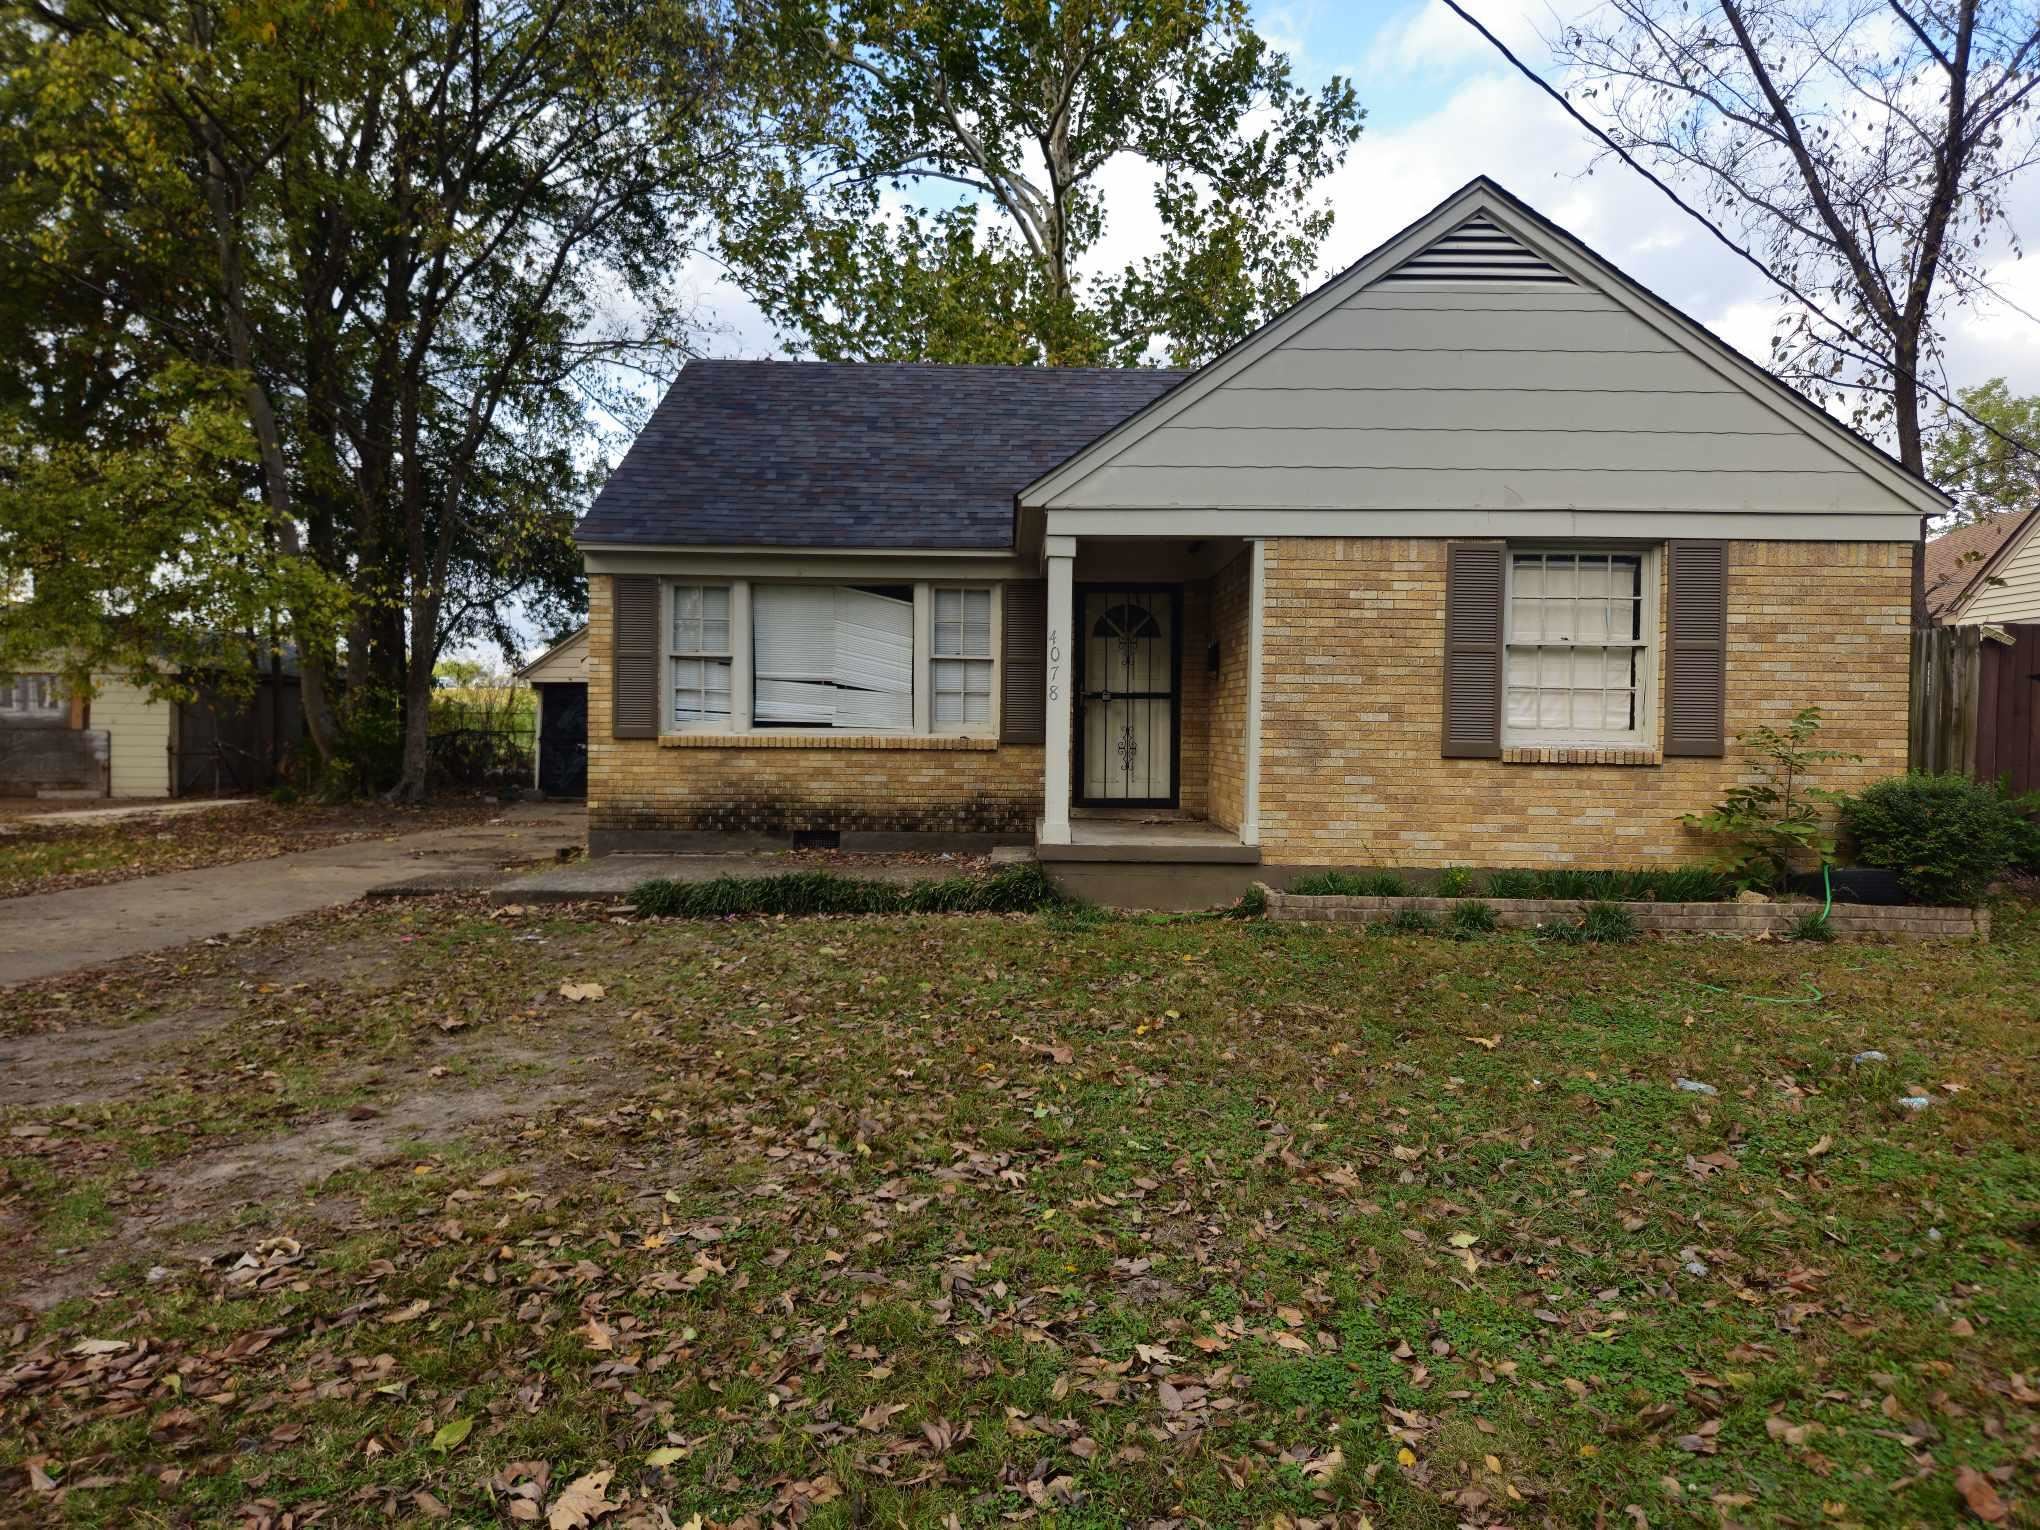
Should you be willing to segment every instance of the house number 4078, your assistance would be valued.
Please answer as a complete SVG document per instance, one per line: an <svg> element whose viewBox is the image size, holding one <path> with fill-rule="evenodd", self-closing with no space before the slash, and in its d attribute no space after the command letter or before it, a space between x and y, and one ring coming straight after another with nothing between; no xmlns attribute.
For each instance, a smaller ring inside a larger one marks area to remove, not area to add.
<svg viewBox="0 0 2040 1530"><path fill-rule="evenodd" d="M1048 663L1048 681L1047 694L1049 702L1059 701L1061 697L1060 679L1060 662L1061 656L1059 632L1052 629L1048 635L1047 653Z"/></svg>

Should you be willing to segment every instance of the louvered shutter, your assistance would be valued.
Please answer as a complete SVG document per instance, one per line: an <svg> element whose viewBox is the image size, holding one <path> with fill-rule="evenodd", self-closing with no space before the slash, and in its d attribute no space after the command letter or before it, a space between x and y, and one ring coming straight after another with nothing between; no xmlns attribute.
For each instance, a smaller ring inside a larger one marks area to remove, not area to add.
<svg viewBox="0 0 2040 1530"><path fill-rule="evenodd" d="M1665 704L1665 755L1671 756L1721 757L1725 751L1726 550L1724 541L1673 541L1668 546L1667 678Z"/></svg>
<svg viewBox="0 0 2040 1530"><path fill-rule="evenodd" d="M1442 754L1448 758L1500 758L1503 681L1503 619L1506 549L1501 542L1456 542L1448 544Z"/></svg>
<svg viewBox="0 0 2040 1530"><path fill-rule="evenodd" d="M659 718L659 582L654 576L612 576L612 737L619 739L656 738Z"/></svg>
<svg viewBox="0 0 2040 1530"><path fill-rule="evenodd" d="M1000 741L1015 744L1040 744L1045 741L1046 687L1046 580L1006 582L1002 595L1003 672Z"/></svg>

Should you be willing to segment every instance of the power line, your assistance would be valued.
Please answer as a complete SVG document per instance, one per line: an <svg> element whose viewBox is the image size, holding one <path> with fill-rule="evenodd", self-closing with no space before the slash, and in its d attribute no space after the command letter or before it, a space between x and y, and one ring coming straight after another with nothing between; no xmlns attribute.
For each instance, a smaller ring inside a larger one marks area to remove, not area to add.
<svg viewBox="0 0 2040 1530"><path fill-rule="evenodd" d="M1580 112L1570 100L1521 59L1477 18L1455 0L1441 2L1475 30L1517 70L1634 171L1641 175L1720 243L1830 327L1859 345L1865 344L1855 330L1828 314L1819 304L1722 231L1710 218L1690 204L1669 184L1641 162L1607 132ZM1982 419L1934 384L1889 360L1857 353L1856 360L1883 367L1997 439L2027 455L2040 460L2040 448Z"/></svg>

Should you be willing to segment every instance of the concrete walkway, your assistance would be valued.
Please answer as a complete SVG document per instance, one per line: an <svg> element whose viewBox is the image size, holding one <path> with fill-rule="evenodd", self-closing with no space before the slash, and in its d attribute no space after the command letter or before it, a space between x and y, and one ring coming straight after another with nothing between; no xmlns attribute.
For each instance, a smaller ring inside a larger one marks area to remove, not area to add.
<svg viewBox="0 0 2040 1530"><path fill-rule="evenodd" d="M624 898L646 880L660 879L690 883L723 877L760 877L809 870L826 870L850 878L906 884L958 875L971 860L960 856L955 862L921 859L905 861L875 851L867 857L845 856L824 866L774 853L729 852L713 854L609 855L499 880L488 889L489 901L499 904L540 903ZM411 886L376 889L378 895L446 891L429 878ZM990 859L995 865L1030 858L1030 852L1023 848L992 850Z"/></svg>
<svg viewBox="0 0 2040 1530"><path fill-rule="evenodd" d="M377 885L430 873L464 874L476 886L500 880L504 866L553 861L561 850L585 842L585 810L578 805L530 804L507 807L501 818L486 824L377 839L301 853L97 886L0 900L0 985L13 984L273 923L310 911L349 902Z"/></svg>

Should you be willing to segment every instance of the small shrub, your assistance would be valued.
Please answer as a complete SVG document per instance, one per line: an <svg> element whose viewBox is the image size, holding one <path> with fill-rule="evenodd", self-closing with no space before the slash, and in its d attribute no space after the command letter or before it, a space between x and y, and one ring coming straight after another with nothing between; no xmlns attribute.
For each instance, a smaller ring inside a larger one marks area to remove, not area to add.
<svg viewBox="0 0 2040 1530"><path fill-rule="evenodd" d="M1801 709L1783 731L1766 726L1738 735L1737 744L1756 759L1757 780L1733 787L1711 811L1681 815L1679 820L1696 833L1725 841L1719 864L1740 889L1782 890L1796 862L1811 859L1821 866L1832 862L1835 837L1823 820L1822 804L1840 800L1840 794L1808 786L1805 780L1814 766L1833 760L1855 760L1861 757L1813 744L1823 721L1818 706Z"/></svg>
<svg viewBox="0 0 2040 1530"><path fill-rule="evenodd" d="M1466 938L1495 931L1499 925L1493 906L1481 900L1467 900L1455 904L1449 913L1447 922L1450 933L1456 938Z"/></svg>
<svg viewBox="0 0 2040 1530"><path fill-rule="evenodd" d="M1729 880L1721 871L1705 867L1676 867L1642 873L1648 879L1649 887L1648 897L1658 902L1712 902L1726 900L1734 892Z"/></svg>
<svg viewBox="0 0 2040 1530"><path fill-rule="evenodd" d="M1791 940L1821 943L1833 942L1835 935L1830 921L1825 911L1809 911L1798 919L1792 927L1789 936Z"/></svg>
<svg viewBox="0 0 2040 1530"><path fill-rule="evenodd" d="M1564 868L1542 872L1537 878L1538 890L1535 896L1550 899L1573 901L1583 901L1604 895L1605 889L1591 873Z"/></svg>
<svg viewBox="0 0 2040 1530"><path fill-rule="evenodd" d="M1267 911L1266 892L1260 884L1253 884L1227 911L1230 917L1245 919L1262 917Z"/></svg>
<svg viewBox="0 0 2040 1530"><path fill-rule="evenodd" d="M1582 911L1580 923L1584 938L1591 942L1626 942L1636 938L1640 930L1635 916L1619 904L1605 901L1597 901L1585 905Z"/></svg>
<svg viewBox="0 0 2040 1530"><path fill-rule="evenodd" d="M1023 912L1054 906L1061 898L1036 864L1018 864L983 877L960 877L905 885L851 878L829 872L813 871L758 877L721 877L693 883L654 879L641 884L630 894L633 908L640 917L718 918L742 915L820 915L959 912Z"/></svg>
<svg viewBox="0 0 2040 1530"><path fill-rule="evenodd" d="M1357 873L1338 871L1308 873L1295 879L1288 890L1292 893L1305 896L1371 896L1390 897L1406 895L1407 889L1402 878L1393 872Z"/></svg>
<svg viewBox="0 0 2040 1530"><path fill-rule="evenodd" d="M1385 928L1394 933L1432 933L1436 928L1436 922L1432 915L1419 908L1405 906L1395 910L1385 922Z"/></svg>
<svg viewBox="0 0 2040 1530"><path fill-rule="evenodd" d="M2020 819L2003 792L1962 775L1914 772L1880 781L1843 803L1843 825L1862 864L1892 870L1909 896L1937 905L1974 902L1994 878L2008 869L2021 845Z"/></svg>
<svg viewBox="0 0 2040 1530"><path fill-rule="evenodd" d="M1473 891L1473 879L1469 868L1455 866L1446 868L1440 873L1437 884L1437 895L1448 898L1463 898Z"/></svg>
<svg viewBox="0 0 2040 1530"><path fill-rule="evenodd" d="M1518 870L1501 870L1488 873L1485 879L1485 892L1488 897L1499 899L1531 899L1539 896L1539 879L1535 873Z"/></svg>

